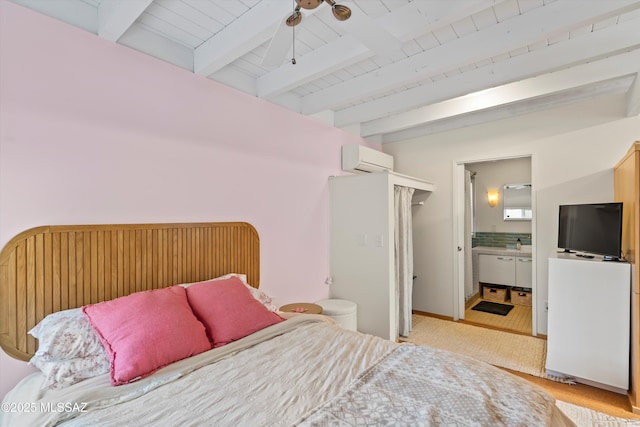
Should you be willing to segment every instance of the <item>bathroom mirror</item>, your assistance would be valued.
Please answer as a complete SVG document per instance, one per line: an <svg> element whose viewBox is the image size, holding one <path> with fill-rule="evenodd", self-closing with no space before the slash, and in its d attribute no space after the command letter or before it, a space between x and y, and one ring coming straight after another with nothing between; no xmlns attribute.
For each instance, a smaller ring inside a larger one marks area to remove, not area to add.
<svg viewBox="0 0 640 427"><path fill-rule="evenodd" d="M504 217L504 221L521 220L531 220L532 216L531 199L531 184L506 184L503 188L503 195Z"/></svg>

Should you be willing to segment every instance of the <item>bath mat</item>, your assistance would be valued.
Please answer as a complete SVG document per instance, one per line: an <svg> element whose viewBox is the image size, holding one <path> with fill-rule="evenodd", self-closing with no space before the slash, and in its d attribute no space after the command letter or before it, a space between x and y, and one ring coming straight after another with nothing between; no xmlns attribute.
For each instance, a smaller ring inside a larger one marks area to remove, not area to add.
<svg viewBox="0 0 640 427"><path fill-rule="evenodd" d="M474 306L472 310L480 311L489 313L494 314L505 316L513 309L512 305L503 304L486 301L482 301Z"/></svg>

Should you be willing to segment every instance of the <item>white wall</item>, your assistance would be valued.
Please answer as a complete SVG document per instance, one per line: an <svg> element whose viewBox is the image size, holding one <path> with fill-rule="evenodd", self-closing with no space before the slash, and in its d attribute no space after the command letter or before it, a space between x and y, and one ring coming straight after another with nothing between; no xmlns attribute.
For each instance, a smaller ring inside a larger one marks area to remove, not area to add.
<svg viewBox="0 0 640 427"><path fill-rule="evenodd" d="M531 233L531 221L503 221L504 195L503 185L512 184L531 183L531 159L527 157L519 158L468 164L467 168L476 172L475 180L476 188L476 221L477 231L482 232L515 233ZM499 190L499 203L494 207L488 206L487 195L488 190Z"/></svg>
<svg viewBox="0 0 640 427"><path fill-rule="evenodd" d="M338 177L330 181L330 227L331 231L330 252L330 263L332 282L330 293L331 298L351 300L357 304L358 330L388 339L396 339L397 319L392 313L396 300L390 297L392 289L389 285L393 273L389 262L393 255L393 228L388 226L393 215L393 195L387 174L360 174L352 176Z"/></svg>
<svg viewBox="0 0 640 427"><path fill-rule="evenodd" d="M6 1L0 0L0 247L23 230L40 225L234 221L247 221L255 226L261 238L261 288L275 298L277 305L298 301L313 301L328 297L329 287L324 283L328 274L329 240L328 176L341 174L340 157L342 144L367 142L358 137L245 94ZM33 369L0 351L0 396Z"/></svg>
<svg viewBox="0 0 640 427"><path fill-rule="evenodd" d="M640 117L626 118L624 114L625 99L623 95L601 97L580 103L448 132L383 145L383 151L393 155L399 172L432 181L437 189L414 217L414 257L416 280L414 294L414 309L449 316L453 316L454 262L453 170L456 163L532 155L532 182L534 189L536 228L534 232L535 257L537 261L534 276L536 283L538 307L537 329L539 333L546 333L547 327L544 301L547 297L547 257L557 245L557 206L564 203L601 202L613 201L613 168L635 140L640 140Z"/></svg>

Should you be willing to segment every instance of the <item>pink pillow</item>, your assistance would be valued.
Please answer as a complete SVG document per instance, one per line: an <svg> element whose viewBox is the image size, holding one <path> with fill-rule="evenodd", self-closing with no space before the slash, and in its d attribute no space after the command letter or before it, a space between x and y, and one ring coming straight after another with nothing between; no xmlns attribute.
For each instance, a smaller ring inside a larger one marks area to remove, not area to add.
<svg viewBox="0 0 640 427"><path fill-rule="evenodd" d="M204 281L189 283L178 285L187 288L195 284L200 283L208 283L220 280L224 280L234 276L238 277L240 280L256 299L262 303L265 307L271 311L277 311L278 307L273 304L273 298L259 289L253 287L247 283L247 278L246 274L228 273L228 274Z"/></svg>
<svg viewBox="0 0 640 427"><path fill-rule="evenodd" d="M109 301L83 307L83 312L99 336L110 358L111 384L121 385L147 376L164 366L193 355L209 350L211 346L206 334L204 325L197 320L190 308L184 288L177 286L167 288L136 293Z"/></svg>
<svg viewBox="0 0 640 427"><path fill-rule="evenodd" d="M195 284L186 289L188 300L196 316L206 326L207 334L214 347L219 347L246 336L264 328L285 320L268 309L252 296L241 280L236 277L231 277L227 279Z"/></svg>

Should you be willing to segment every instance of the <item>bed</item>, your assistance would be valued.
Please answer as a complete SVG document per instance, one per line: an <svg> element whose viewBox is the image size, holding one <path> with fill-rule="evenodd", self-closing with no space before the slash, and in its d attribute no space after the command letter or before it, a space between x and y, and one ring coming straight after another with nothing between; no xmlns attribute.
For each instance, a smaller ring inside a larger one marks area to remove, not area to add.
<svg viewBox="0 0 640 427"><path fill-rule="evenodd" d="M555 400L543 390L511 374L478 361L438 349L393 342L342 328L326 316L276 312L268 296L259 290L259 240L256 230L246 222L183 224L106 225L39 227L22 233L8 243L0 254L0 344L9 355L44 366L40 371L28 376L5 396L0 413L0 426L27 425L50 426L172 425L263 426L452 425L550 425L567 426L574 425L555 405ZM48 366L61 363L50 337L55 329L64 336L64 351L75 352L71 361L91 364L103 370L90 372L82 378L58 375L56 383ZM164 348L179 353L164 360ZM90 333L93 347L86 343Z"/></svg>

